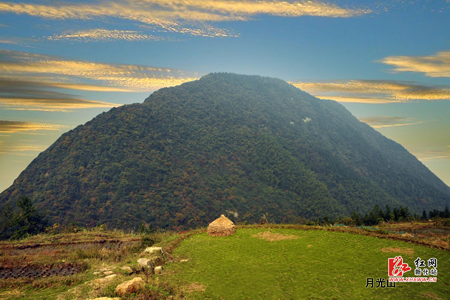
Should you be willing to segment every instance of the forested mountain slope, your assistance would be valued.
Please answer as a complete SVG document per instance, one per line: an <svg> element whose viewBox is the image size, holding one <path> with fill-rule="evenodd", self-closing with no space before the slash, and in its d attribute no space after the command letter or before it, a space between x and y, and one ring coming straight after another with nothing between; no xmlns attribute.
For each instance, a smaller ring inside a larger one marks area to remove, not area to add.
<svg viewBox="0 0 450 300"><path fill-rule="evenodd" d="M141 104L134 104L115 108L64 134L51 146L43 152L21 173L12 186L0 195L0 204L13 203L23 195L30 197L37 206L45 208L54 222L67 223L73 221L83 224L106 223L113 227L132 227L142 220L158 227L186 228L206 225L222 213L227 213L233 221L258 221L265 212L274 222L296 222L299 217L312 218L327 215L331 217L349 215L354 210L360 213L368 212L374 205L407 206L413 211L441 209L450 203L450 189L402 146L388 139L367 125L359 121L337 102L320 100L278 79L219 73L205 76L199 80L156 91Z"/></svg>

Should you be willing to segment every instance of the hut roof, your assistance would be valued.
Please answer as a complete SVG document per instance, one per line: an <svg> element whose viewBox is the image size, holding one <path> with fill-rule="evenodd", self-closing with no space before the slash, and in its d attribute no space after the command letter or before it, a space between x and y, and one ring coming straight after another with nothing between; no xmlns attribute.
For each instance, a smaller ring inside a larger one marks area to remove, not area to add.
<svg viewBox="0 0 450 300"><path fill-rule="evenodd" d="M229 219L222 214L220 217L209 224L211 226L234 226L234 223Z"/></svg>

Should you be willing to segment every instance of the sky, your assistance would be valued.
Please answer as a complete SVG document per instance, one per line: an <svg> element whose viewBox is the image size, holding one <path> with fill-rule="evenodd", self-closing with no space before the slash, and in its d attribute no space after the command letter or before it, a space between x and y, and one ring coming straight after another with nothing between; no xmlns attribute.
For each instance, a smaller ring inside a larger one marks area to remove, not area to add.
<svg viewBox="0 0 450 300"><path fill-rule="evenodd" d="M141 103L155 90L195 80L211 72L227 72L280 78L319 98L337 100L360 120L401 145L414 155L446 184L450 182L450 0L361 0L299 1L261 0L82 0L72 1L46 0L0 1L0 192L9 187L30 162L66 132L90 120L100 113L124 104Z"/></svg>

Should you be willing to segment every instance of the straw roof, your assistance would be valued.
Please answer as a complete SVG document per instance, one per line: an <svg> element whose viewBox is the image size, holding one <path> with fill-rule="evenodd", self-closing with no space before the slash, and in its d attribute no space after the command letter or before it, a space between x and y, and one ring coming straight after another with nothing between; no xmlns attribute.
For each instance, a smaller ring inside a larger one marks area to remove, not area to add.
<svg viewBox="0 0 450 300"><path fill-rule="evenodd" d="M233 235L235 232L235 227L234 223L222 214L219 218L210 223L207 230L208 235L213 236L226 236Z"/></svg>

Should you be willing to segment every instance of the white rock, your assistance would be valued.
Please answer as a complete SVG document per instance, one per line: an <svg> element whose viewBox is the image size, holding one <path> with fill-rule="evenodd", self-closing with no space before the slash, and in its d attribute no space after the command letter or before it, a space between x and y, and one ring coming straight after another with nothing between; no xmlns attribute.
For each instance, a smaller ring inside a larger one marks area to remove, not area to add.
<svg viewBox="0 0 450 300"><path fill-rule="evenodd" d="M141 259L138 259L137 263L141 266L147 269L151 269L153 268L153 264L150 259L143 258L139 258Z"/></svg>
<svg viewBox="0 0 450 300"><path fill-rule="evenodd" d="M162 266L158 266L154 268L154 273L157 274L161 274L163 270L163 267Z"/></svg>
<svg viewBox="0 0 450 300"><path fill-rule="evenodd" d="M162 247L147 247L144 251L144 252L152 254L153 253L162 253Z"/></svg>

